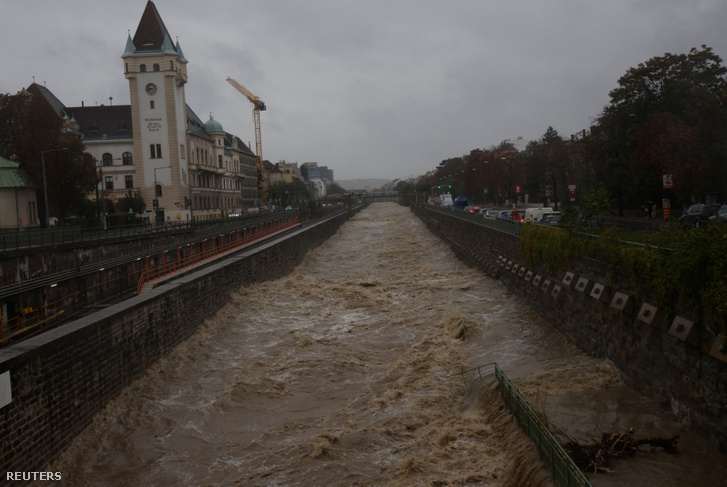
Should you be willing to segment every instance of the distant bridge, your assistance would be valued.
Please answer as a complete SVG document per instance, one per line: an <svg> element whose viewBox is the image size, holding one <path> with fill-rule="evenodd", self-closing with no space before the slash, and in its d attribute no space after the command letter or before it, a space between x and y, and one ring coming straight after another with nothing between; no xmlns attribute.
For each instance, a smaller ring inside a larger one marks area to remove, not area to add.
<svg viewBox="0 0 727 487"><path fill-rule="evenodd" d="M364 200L371 202L400 202L400 196L398 191L384 192L368 192L363 194Z"/></svg>

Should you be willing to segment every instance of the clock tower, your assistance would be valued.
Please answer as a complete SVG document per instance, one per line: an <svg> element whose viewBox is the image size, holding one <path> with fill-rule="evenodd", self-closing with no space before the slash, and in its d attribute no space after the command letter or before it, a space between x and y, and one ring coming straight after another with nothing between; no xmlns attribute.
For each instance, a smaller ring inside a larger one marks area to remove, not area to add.
<svg viewBox="0 0 727 487"><path fill-rule="evenodd" d="M174 44L153 2L149 0L134 37L128 37L125 51L123 55L125 77L129 80L130 100L134 142L133 163L135 167L134 187L140 190L151 216L151 221L155 223L188 221L190 217L188 198L190 194L186 141L187 117L184 85L187 81L187 64L178 41Z"/></svg>

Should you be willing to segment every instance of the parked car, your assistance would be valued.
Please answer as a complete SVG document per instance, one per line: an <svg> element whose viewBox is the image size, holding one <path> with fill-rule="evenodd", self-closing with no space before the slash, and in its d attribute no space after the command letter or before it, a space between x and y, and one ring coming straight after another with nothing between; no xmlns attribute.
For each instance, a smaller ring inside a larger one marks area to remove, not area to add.
<svg viewBox="0 0 727 487"><path fill-rule="evenodd" d="M722 205L719 209L716 214L709 217L708 220L711 222L720 222L724 223L727 222L727 205Z"/></svg>
<svg viewBox="0 0 727 487"><path fill-rule="evenodd" d="M238 211L233 211L227 216L231 218L236 218L242 216L242 214Z"/></svg>
<svg viewBox="0 0 727 487"><path fill-rule="evenodd" d="M522 223L523 223L524 213L525 215L525 210L520 210L512 209L514 210L510 210L509 216L508 218L517 222Z"/></svg>
<svg viewBox="0 0 727 487"><path fill-rule="evenodd" d="M682 228L698 227L703 224L709 222L709 217L716 215L722 205L714 204L702 204L700 203L692 205L684 212L680 218L680 221Z"/></svg>
<svg viewBox="0 0 727 487"><path fill-rule="evenodd" d="M561 211L542 211L536 215L533 219L533 223L547 224L547 220L557 217L556 223L560 219L561 215Z"/></svg>
<svg viewBox="0 0 727 487"><path fill-rule="evenodd" d="M553 212L551 213L546 213L541 219L540 224L544 225L553 226L558 226L561 216L561 212Z"/></svg>
<svg viewBox="0 0 727 487"><path fill-rule="evenodd" d="M464 197L459 197L455 200L454 205L454 209L460 210L464 210L464 208L468 206L468 199Z"/></svg>
<svg viewBox="0 0 727 487"><path fill-rule="evenodd" d="M537 208L529 208L525 210L525 214L524 218L525 222L533 222L535 215L536 217L539 213L546 212L550 212L555 211L549 207L539 207Z"/></svg>
<svg viewBox="0 0 727 487"><path fill-rule="evenodd" d="M509 214L511 210L499 210L499 214L497 215L497 219L500 220L508 220L509 218Z"/></svg>
<svg viewBox="0 0 727 487"><path fill-rule="evenodd" d="M489 209L484 212L484 218L487 219L494 220L498 218L500 211L496 209Z"/></svg>

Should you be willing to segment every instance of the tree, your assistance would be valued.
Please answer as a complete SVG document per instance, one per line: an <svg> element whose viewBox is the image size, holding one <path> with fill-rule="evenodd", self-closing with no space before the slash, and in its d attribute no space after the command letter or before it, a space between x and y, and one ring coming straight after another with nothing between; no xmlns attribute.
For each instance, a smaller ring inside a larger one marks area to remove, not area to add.
<svg viewBox="0 0 727 487"><path fill-rule="evenodd" d="M63 223L66 216L85 199L87 193L92 192L98 182L92 157L85 152L85 147L77 134L66 129L64 122L45 101L24 91L14 95L0 95L0 152L10 159L15 159L28 174L38 190L38 199L43 216L49 213L59 217ZM45 163L47 193L50 208L48 212L44 205L43 159ZM49 151L42 157L43 151Z"/></svg>
<svg viewBox="0 0 727 487"><path fill-rule="evenodd" d="M611 211L610 198L605 188L601 185L596 185L587 192L586 192L581 201L582 218L589 222L595 217L599 227L601 227L600 215L606 215Z"/></svg>
<svg viewBox="0 0 727 487"><path fill-rule="evenodd" d="M135 214L142 214L146 208L145 202L139 190L128 189L123 200L122 205L123 211L127 213L131 210Z"/></svg>
<svg viewBox="0 0 727 487"><path fill-rule="evenodd" d="M653 198L660 193L661 174L667 173L674 174L675 192L685 198L708 191L726 192L724 163L727 159L727 147L724 142L727 135L727 69L722 64L722 59L704 44L701 49L692 48L688 54L663 54L628 70L618 81L619 87L608 93L611 100L598 119L599 125L607 127L616 139L610 141L613 151L611 161L622 164L625 156L633 179L641 180L639 187L630 189L640 191L643 199Z"/></svg>
<svg viewBox="0 0 727 487"><path fill-rule="evenodd" d="M326 193L329 194L345 194L346 190L338 184L334 182L329 182L331 183L326 183Z"/></svg>

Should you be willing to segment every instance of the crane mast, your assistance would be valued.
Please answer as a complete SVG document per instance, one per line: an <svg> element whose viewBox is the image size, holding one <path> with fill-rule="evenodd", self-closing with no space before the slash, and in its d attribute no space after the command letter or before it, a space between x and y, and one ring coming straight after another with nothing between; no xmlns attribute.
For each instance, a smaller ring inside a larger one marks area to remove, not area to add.
<svg viewBox="0 0 727 487"><path fill-rule="evenodd" d="M233 87L247 98L253 105L253 115L255 130L256 151L257 165L258 191L261 204L266 204L266 191L264 181L264 173L262 149L260 115L260 111L266 110L265 103L236 81L228 76L227 80Z"/></svg>

